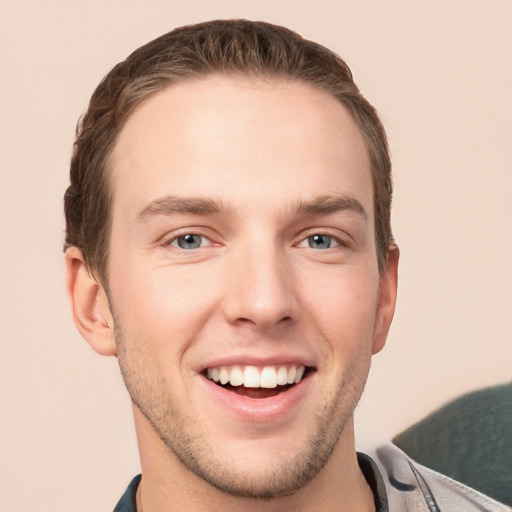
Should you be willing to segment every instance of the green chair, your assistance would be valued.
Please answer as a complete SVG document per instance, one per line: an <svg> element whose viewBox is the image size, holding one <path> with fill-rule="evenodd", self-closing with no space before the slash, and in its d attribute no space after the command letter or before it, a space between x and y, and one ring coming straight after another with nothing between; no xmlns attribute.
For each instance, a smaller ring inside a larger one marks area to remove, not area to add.
<svg viewBox="0 0 512 512"><path fill-rule="evenodd" d="M506 384L477 391L464 395L439 409L395 437L392 442L419 463L461 482L505 504L512 506L512 382Z"/></svg>

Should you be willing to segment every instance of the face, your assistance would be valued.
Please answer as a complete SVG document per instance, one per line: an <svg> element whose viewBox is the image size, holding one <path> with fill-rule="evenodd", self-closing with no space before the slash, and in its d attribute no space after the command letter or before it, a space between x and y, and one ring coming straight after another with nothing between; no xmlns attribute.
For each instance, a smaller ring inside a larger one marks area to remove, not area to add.
<svg viewBox="0 0 512 512"><path fill-rule="evenodd" d="M387 274L379 275L374 238L373 200L369 158L361 136L346 109L332 97L301 84L275 81L248 82L243 80L213 77L192 83L176 85L149 98L132 114L122 132L113 155L114 204L109 271L110 301L113 309L118 359L125 382L136 407L136 421L146 424L164 442L169 460L176 460L207 482L230 494L258 497L284 496L307 484L351 438L352 414L366 380L372 353L382 347L392 314L393 294L383 289Z"/></svg>

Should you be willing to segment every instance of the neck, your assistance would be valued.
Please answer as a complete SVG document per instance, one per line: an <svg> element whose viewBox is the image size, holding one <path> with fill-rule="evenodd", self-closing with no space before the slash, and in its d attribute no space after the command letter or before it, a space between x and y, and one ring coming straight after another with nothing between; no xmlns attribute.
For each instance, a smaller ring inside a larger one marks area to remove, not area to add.
<svg viewBox="0 0 512 512"><path fill-rule="evenodd" d="M373 494L358 466L354 443L353 422L349 421L325 466L320 471L308 484L289 496L267 499L259 499L234 496L218 490L193 473L180 462L161 441L139 411L135 411L136 426L142 469L142 479L137 492L137 512L176 512L184 510L192 512L210 512L214 511L231 512L275 512L285 510L300 512L311 510L364 512L375 511Z"/></svg>

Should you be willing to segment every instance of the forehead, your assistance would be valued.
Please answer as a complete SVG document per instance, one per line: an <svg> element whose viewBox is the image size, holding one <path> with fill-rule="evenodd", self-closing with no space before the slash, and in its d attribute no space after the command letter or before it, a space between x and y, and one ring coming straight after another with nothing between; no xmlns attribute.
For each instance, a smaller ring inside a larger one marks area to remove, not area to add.
<svg viewBox="0 0 512 512"><path fill-rule="evenodd" d="M159 196L213 197L246 207L272 208L316 196L341 193L354 196L363 203L369 214L373 211L370 165L365 143L349 112L338 100L328 94L301 83L279 80L254 80L213 76L206 79L174 85L148 98L132 114L121 132L113 154L114 214L133 216L133 212Z"/></svg>

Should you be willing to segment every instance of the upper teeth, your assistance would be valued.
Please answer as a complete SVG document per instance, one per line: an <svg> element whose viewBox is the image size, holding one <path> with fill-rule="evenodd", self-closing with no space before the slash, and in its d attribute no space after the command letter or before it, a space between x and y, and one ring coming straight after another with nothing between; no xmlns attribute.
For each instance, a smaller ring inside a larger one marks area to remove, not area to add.
<svg viewBox="0 0 512 512"><path fill-rule="evenodd" d="M224 366L212 368L208 368L206 374L208 379L223 384L229 384L233 386L243 386L249 388L274 388L280 385L295 384L300 382L304 374L305 367L302 365L265 366L263 367L233 365L235 366Z"/></svg>

